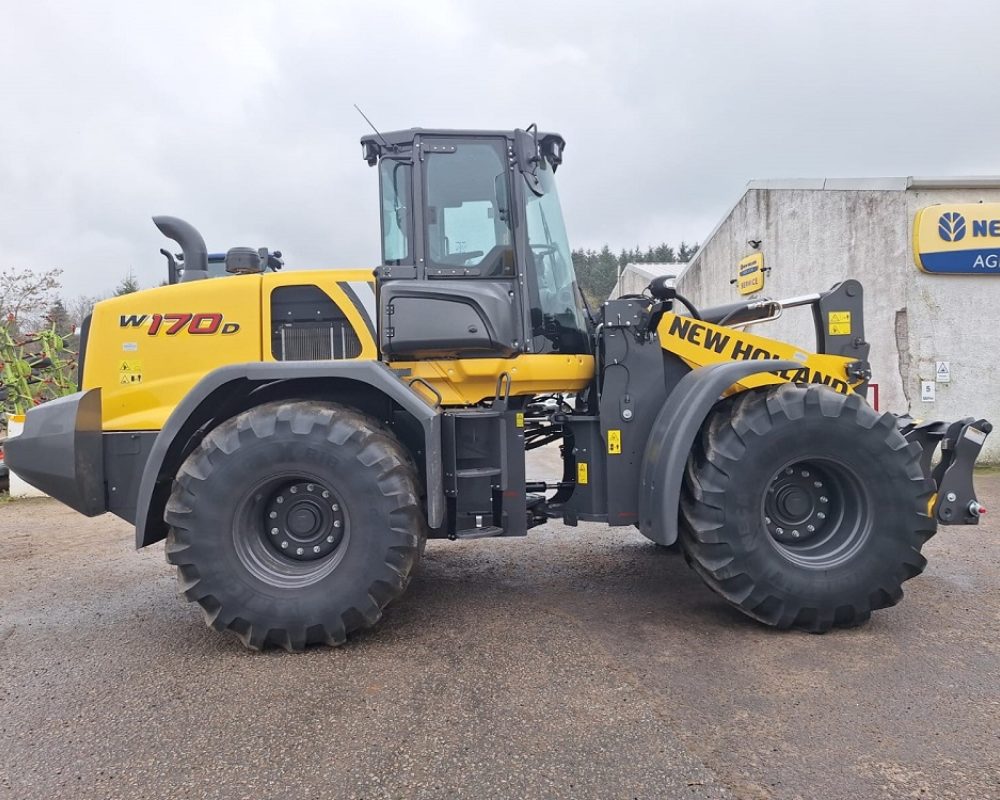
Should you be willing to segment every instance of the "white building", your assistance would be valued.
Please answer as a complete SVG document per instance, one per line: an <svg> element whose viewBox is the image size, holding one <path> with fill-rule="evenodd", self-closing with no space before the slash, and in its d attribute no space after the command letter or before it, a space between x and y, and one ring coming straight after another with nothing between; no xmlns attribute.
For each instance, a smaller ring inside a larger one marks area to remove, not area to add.
<svg viewBox="0 0 1000 800"><path fill-rule="evenodd" d="M1000 177L953 178L910 178L753 181L678 277L678 290L701 307L729 303L742 299L734 282L740 260L758 251L764 256L765 286L756 297L784 298L821 291L850 276L861 281L865 291L865 330L880 410L910 413L917 418L953 420L967 416L984 417L1000 423L1000 371L993 365L1000 328ZM780 320L753 327L756 334L795 342L811 348L815 342L814 323L809 308L789 309ZM950 259L948 269L957 264L966 274L925 274L914 259L914 224L920 209L940 205L928 211L918 252L945 251L931 257ZM981 459L1000 462L1000 433L989 438ZM637 264L619 281L627 292L644 279Z"/></svg>
<svg viewBox="0 0 1000 800"><path fill-rule="evenodd" d="M628 263L619 274L618 279L610 296L615 297L628 294L640 294L653 278L663 275L670 275L679 276L685 268L686 263Z"/></svg>

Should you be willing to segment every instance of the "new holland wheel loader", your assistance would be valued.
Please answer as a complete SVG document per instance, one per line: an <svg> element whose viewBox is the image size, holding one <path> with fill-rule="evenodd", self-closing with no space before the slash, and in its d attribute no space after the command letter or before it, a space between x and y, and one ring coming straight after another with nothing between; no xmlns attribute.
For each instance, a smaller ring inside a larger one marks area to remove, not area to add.
<svg viewBox="0 0 1000 800"><path fill-rule="evenodd" d="M902 583L923 571L922 547L940 524L976 524L982 511L973 491L972 467L991 425L983 420L923 424L875 410L865 400L869 372L861 283L848 279L817 295L698 309L661 278L640 295L609 300L592 316L578 289L554 179L566 142L533 127L515 131L411 130L362 137L363 156L380 177L382 265L365 270L277 271L268 252L236 247L226 257L227 278L209 278L206 243L193 227L172 217L154 220L183 249L184 269L177 283L99 302L82 330L80 392L30 410L22 435L6 442L7 462L26 480L86 515L113 513L135 524L137 548L163 540L184 597L199 604L213 629L233 631L251 648L340 644L350 633L372 626L406 587L428 538L516 537L551 519L634 527L660 546L679 542L687 560L711 588L747 614L772 626L818 632L863 623L873 611L899 602ZM745 331L793 306L811 306L817 338L812 350ZM549 443L561 447L563 471L546 482L525 480L525 452Z"/></svg>

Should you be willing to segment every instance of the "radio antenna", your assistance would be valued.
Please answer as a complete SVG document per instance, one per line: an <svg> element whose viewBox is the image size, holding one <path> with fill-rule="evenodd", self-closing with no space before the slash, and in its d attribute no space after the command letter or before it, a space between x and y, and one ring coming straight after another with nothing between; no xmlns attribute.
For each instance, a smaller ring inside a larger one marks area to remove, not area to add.
<svg viewBox="0 0 1000 800"><path fill-rule="evenodd" d="M378 130L371 121L364 113L357 104L353 104L354 107L366 122L372 129L378 137L381 142L387 149L392 150L394 149L386 140L382 134Z"/></svg>

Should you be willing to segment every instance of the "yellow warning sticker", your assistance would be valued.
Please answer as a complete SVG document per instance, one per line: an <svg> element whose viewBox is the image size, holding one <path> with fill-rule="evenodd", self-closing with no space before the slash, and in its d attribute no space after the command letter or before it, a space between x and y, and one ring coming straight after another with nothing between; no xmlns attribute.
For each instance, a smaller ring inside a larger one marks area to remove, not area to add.
<svg viewBox="0 0 1000 800"><path fill-rule="evenodd" d="M524 412L516 412L515 423L517 428L524 428Z"/></svg>
<svg viewBox="0 0 1000 800"><path fill-rule="evenodd" d="M578 462L577 467L577 484L582 485L588 484L588 464L585 462Z"/></svg>
<svg viewBox="0 0 1000 800"><path fill-rule="evenodd" d="M828 313L828 334L832 336L835 335L849 335L851 332L851 311L832 311Z"/></svg>
<svg viewBox="0 0 1000 800"><path fill-rule="evenodd" d="M607 448L608 454L619 454L622 452L621 437L621 431L618 429L613 429L608 431L607 438Z"/></svg>
<svg viewBox="0 0 1000 800"><path fill-rule="evenodd" d="M123 385L142 383L142 366L140 361L136 360L128 360L122 359L119 365L119 383Z"/></svg>

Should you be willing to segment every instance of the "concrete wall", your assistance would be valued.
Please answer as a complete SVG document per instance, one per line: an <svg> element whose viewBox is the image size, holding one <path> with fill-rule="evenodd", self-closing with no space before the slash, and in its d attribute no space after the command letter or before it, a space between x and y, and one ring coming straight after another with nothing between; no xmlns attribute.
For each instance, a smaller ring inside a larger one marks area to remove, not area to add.
<svg viewBox="0 0 1000 800"><path fill-rule="evenodd" d="M849 276L859 279L865 287L866 335L872 346L873 383L879 384L881 410L912 413L917 418L954 420L968 415L1000 421L1000 373L994 365L1000 322L1000 275L970 276L930 275L920 272L913 262L912 231L914 215L919 207L946 202L1000 202L1000 189L905 189L905 178L898 188L840 189L831 181L782 182L785 189L754 183L712 235L678 280L678 290L702 306L738 301L740 295L731 283L739 260L753 251L747 240L760 240L768 272L763 295L778 298L820 291ZM788 310L782 319L752 328L756 334L796 342L812 349L815 341L811 312L806 308ZM950 361L951 384L936 384L936 402L921 402L920 381L935 379L935 361ZM1000 463L1000 434L989 438L982 460Z"/></svg>

